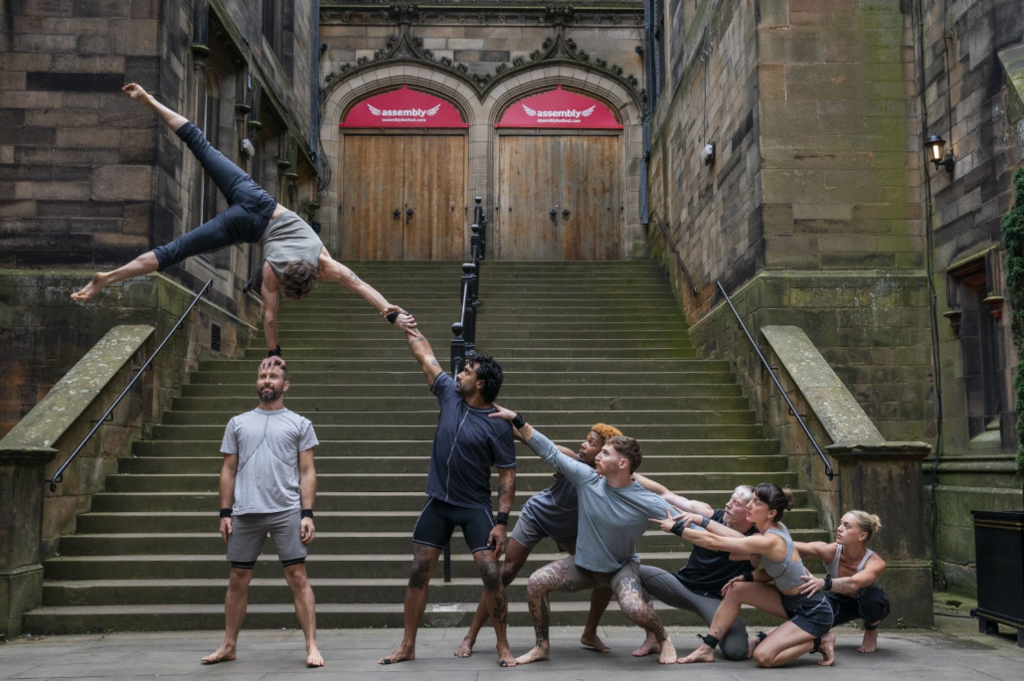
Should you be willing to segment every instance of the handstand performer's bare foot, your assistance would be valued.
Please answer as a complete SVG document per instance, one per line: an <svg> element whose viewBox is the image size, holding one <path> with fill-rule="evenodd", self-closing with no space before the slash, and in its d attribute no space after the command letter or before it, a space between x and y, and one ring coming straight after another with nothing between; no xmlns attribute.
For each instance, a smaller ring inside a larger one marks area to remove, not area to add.
<svg viewBox="0 0 1024 681"><path fill-rule="evenodd" d="M584 632L580 640L582 645L601 653L608 653L612 650L599 637L596 632Z"/></svg>
<svg viewBox="0 0 1024 681"><path fill-rule="evenodd" d="M685 658L680 658L676 661L680 664L699 663L710 663L715 661L714 650L706 644L702 643L698 648Z"/></svg>
<svg viewBox="0 0 1024 681"><path fill-rule="evenodd" d="M517 666L517 659L512 654L509 648L506 646L504 647L499 647L497 651L498 652L499 666L505 668Z"/></svg>
<svg viewBox="0 0 1024 681"><path fill-rule="evenodd" d="M307 659L306 661L307 667L323 667L325 663L324 659L322 656L316 643L307 644Z"/></svg>
<svg viewBox="0 0 1024 681"><path fill-rule="evenodd" d="M224 643L213 653L202 658L201 661L204 664L215 664L227 661L232 661L236 659L236 649L234 645Z"/></svg>
<svg viewBox="0 0 1024 681"><path fill-rule="evenodd" d="M858 648L858 652L863 653L874 653L877 649L877 645L878 631L877 630L865 630L862 645Z"/></svg>
<svg viewBox="0 0 1024 681"><path fill-rule="evenodd" d="M550 653L549 645L544 645L538 644L527 653L516 658L517 664L527 664L539 661L548 660Z"/></svg>
<svg viewBox="0 0 1024 681"><path fill-rule="evenodd" d="M97 273L87 285L78 291L71 294L71 299L80 302L89 301L99 293L105 286L105 273Z"/></svg>
<svg viewBox="0 0 1024 681"><path fill-rule="evenodd" d="M661 647L652 633L647 632L647 635L642 645L631 653L633 657L641 657L649 655L649 654L661 651Z"/></svg>
<svg viewBox="0 0 1024 681"><path fill-rule="evenodd" d="M415 659L415 647L408 647L403 643L390 654L378 661L378 664L384 665L388 665L409 660Z"/></svg>
<svg viewBox="0 0 1024 681"><path fill-rule="evenodd" d="M677 661L677 653L670 639L667 638L661 645L661 651L659 657L659 664L665 665L666 664L675 664Z"/></svg>
<svg viewBox="0 0 1024 681"><path fill-rule="evenodd" d="M821 666L833 666L835 662L835 635L830 632L822 637L819 652L823 655L823 660L817 664Z"/></svg>
<svg viewBox="0 0 1024 681"><path fill-rule="evenodd" d="M476 640L472 640L468 637L463 639L456 651L454 653L455 656L461 658L467 658L473 655L473 646Z"/></svg>

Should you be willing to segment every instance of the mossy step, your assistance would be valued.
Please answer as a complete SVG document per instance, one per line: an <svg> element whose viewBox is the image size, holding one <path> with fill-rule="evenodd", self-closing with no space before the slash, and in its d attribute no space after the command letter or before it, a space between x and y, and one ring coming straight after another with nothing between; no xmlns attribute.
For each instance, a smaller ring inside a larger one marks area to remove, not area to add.
<svg viewBox="0 0 1024 681"><path fill-rule="evenodd" d="M633 348L637 349L660 348L692 348L690 341L680 334L660 333L655 338L649 335L635 334L627 338L612 339L603 337L596 338L592 335L569 342L565 338L559 337L538 340L526 338L512 339L501 334L488 339L491 351L498 355L504 347L521 351L529 349L544 350L572 349L577 350ZM338 335L338 331L320 331L309 331L302 334L278 335L283 346L287 340L289 348L329 348L355 350L392 351L409 352L406 337L391 333L386 338L380 337L364 339ZM253 350L260 350L259 344L254 343ZM484 340L478 330L478 341Z"/></svg>
<svg viewBox="0 0 1024 681"><path fill-rule="evenodd" d="M742 389L734 380L724 383L673 383L658 379L656 383L640 383L628 380L629 374L614 377L615 383L602 382L577 384L544 382L545 373L537 373L536 377L522 374L503 384L498 402L509 403L512 399L533 398L542 392L546 398L568 398L583 397L610 400L633 397L680 397L694 399L728 397L742 397ZM287 404L296 398L316 399L337 397L358 399L427 396L433 399L421 373L417 381L415 375L389 374L388 379L389 385L364 381L348 381L342 384L311 384L293 383L288 391ZM250 393L255 396L255 365L248 380L243 376L234 374L221 381L198 381L199 373L193 374L194 383L182 385L182 396L192 398L213 398L236 397ZM255 400L249 405L255 408Z"/></svg>
<svg viewBox="0 0 1024 681"><path fill-rule="evenodd" d="M506 387L529 386L536 392L535 386L549 386L568 385L574 389L574 394L589 394L591 386L613 384L623 385L674 384L678 386L715 384L722 385L735 384L735 376L727 371L703 370L699 366L683 369L648 367L637 367L635 371L627 371L631 363L620 361L605 371L593 366L602 362L594 360L567 360L558 361L536 360L530 365L509 369L503 361L505 379L499 399L507 401ZM343 390L345 386L363 385L372 390L374 384L417 386L419 390L428 391L423 371L417 369L395 371L395 364L375 370L365 369L332 370L326 367L320 370L299 368L290 371L290 380L293 386L331 385ZM251 360L229 371L202 371L193 374L190 379L193 385L232 384L246 386L245 390L255 390L256 373L258 362ZM545 368L546 362L575 369L564 373ZM690 394L679 388L677 394ZM524 363L530 360L513 360Z"/></svg>
<svg viewBox="0 0 1024 681"><path fill-rule="evenodd" d="M647 348L631 347L577 348L570 346L559 348L540 348L529 346L511 346L504 344L478 344L479 351L497 357L503 367L511 360L558 359L632 362L636 360L668 358L673 359L696 359L695 349L669 345ZM386 357L392 360L406 361L411 359L407 348L340 348L324 344L307 343L301 346L289 346L287 350L287 361L308 359L317 360L333 358L350 359L379 360ZM243 360L261 360L266 357L266 347L252 347L243 352ZM444 353L437 353L443 359Z"/></svg>

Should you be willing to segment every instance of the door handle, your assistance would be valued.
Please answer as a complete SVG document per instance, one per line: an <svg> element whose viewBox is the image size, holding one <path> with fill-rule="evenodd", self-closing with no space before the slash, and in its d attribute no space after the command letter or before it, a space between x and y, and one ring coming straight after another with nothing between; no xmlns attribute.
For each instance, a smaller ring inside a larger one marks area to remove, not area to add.
<svg viewBox="0 0 1024 681"><path fill-rule="evenodd" d="M549 213L549 215L552 221L557 221L557 210L555 209L551 209Z"/></svg>
<svg viewBox="0 0 1024 681"><path fill-rule="evenodd" d="M393 212L393 218L397 220L398 219L400 218L401 213L399 209L395 209Z"/></svg>
<svg viewBox="0 0 1024 681"><path fill-rule="evenodd" d="M563 209L562 214L563 219L568 219L571 212L567 209Z"/></svg>
<svg viewBox="0 0 1024 681"><path fill-rule="evenodd" d="M412 208L410 208L406 210L406 216L407 220L412 218L414 214L414 212Z"/></svg>

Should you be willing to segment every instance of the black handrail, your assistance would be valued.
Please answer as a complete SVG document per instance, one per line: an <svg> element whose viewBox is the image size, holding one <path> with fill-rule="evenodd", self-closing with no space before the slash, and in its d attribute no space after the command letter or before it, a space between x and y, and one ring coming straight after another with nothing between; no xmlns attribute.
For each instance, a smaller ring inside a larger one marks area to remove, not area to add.
<svg viewBox="0 0 1024 681"><path fill-rule="evenodd" d="M651 214L652 221L654 221L662 232L665 238L667 246L676 256L682 271L690 283L690 287L694 296L698 296L698 289L683 259L664 222L658 215L656 211L652 211Z"/></svg>
<svg viewBox="0 0 1024 681"><path fill-rule="evenodd" d="M754 340L720 281L715 281L718 288L736 317L739 324L753 348L795 417L821 459L825 466L828 480L832 481L834 477L834 471L826 456L793 404L779 380Z"/></svg>
<svg viewBox="0 0 1024 681"><path fill-rule="evenodd" d="M60 467L52 479L43 481L50 483L50 491L55 492L58 484L62 483L64 471L110 416L115 408L149 367L153 360L160 352L176 331L183 327L186 318L200 299L212 285L212 280L208 280L176 324L153 353L142 366L117 398L111 405L73 452Z"/></svg>

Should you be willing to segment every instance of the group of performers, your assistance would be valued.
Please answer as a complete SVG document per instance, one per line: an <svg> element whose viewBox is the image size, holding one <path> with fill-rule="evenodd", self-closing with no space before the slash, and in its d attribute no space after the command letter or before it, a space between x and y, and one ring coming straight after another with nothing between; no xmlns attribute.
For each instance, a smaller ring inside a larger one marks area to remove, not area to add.
<svg viewBox="0 0 1024 681"><path fill-rule="evenodd" d="M232 568L225 606L224 644L202 662L215 663L234 659L253 569L268 533L275 543L306 639L308 666L325 664L316 641L315 602L305 571L306 546L315 538L313 511L316 489L313 449L318 444L312 423L283 406L290 385L276 326L279 294L300 301L322 280L335 281L360 295L403 332L440 406L426 488L427 500L412 532L413 561L405 599L404 637L396 649L378 662L387 665L414 659L416 636L426 607L429 582L442 552L457 526L461 529L485 588L471 625L454 655L469 658L488 618L494 627L499 665L507 667L550 659L550 593L591 590L590 610L580 643L601 653L610 651L596 629L613 595L624 615L647 632L634 657L657 654L660 664L714 662L717 647L728 660L753 658L760 667L779 667L810 651L822 654L822 666L835 663L833 626L855 620L864 620L863 653L875 652L878 624L890 613L887 597L877 584L886 563L865 545L881 526L878 517L856 509L844 514L833 542L796 543L781 520L794 503L791 492L772 483L738 486L723 510L676 494L637 472L643 457L641 444L611 425L594 424L576 451L555 445L517 413L495 404L504 378L497 360L479 353L454 378L444 372L413 317L331 257L309 225L275 201L243 171L213 149L194 125L132 83L124 87L125 94L156 112L188 146L231 206L211 221L109 273L99 273L71 298L88 301L107 285L168 267L190 256L242 242L260 243L264 258L261 289L268 354L257 373L258 407L229 421L222 445L220 530ZM569 555L533 571L526 586L536 645L522 656L513 656L507 638L507 586L515 580L534 548L548 537ZM524 503L510 537L507 532L515 493L516 439L523 443L554 469L554 483ZM693 545L689 561L675 574L639 562L635 544L653 524ZM655 609L653 600L695 612L710 626L697 649L681 659ZM773 630L748 636L739 612L747 604L786 620ZM825 564L826 574L818 579L803 566L804 556L815 556ZM498 468L498 513L492 514L491 467Z"/></svg>

